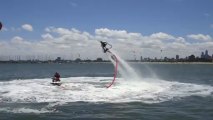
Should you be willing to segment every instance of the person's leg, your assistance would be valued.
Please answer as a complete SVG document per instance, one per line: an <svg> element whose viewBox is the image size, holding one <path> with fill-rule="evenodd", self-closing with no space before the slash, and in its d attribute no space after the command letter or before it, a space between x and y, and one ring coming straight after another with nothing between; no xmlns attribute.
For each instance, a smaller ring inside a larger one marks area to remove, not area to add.
<svg viewBox="0 0 213 120"><path fill-rule="evenodd" d="M105 54L108 50L108 48L105 48L104 51Z"/></svg>

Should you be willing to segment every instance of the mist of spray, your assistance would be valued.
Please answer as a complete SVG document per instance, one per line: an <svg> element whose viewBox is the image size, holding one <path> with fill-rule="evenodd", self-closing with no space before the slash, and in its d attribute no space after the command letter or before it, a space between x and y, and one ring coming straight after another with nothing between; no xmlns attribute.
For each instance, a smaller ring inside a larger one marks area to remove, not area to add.
<svg viewBox="0 0 213 120"><path fill-rule="evenodd" d="M111 61L115 67L116 62L115 64L115 62L112 58L112 55L115 55L119 63L118 66L118 71L122 77L126 80L141 80L141 78L139 76L131 66L117 54L113 51L111 50L110 50L112 54L109 53L108 56Z"/></svg>

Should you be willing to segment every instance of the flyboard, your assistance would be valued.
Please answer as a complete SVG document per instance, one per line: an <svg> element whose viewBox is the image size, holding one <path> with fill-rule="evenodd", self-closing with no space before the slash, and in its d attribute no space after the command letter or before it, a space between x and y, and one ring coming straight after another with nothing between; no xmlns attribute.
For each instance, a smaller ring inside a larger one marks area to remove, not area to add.
<svg viewBox="0 0 213 120"><path fill-rule="evenodd" d="M118 71L118 64L119 62L115 54L114 54L109 50L112 48L112 44L111 46L110 44L106 42L100 41L101 45L103 49L104 54L105 53L109 53L109 55L110 55L112 60L115 62L115 66L113 79L111 83L105 87L107 87L107 88L111 87L114 83L116 79ZM108 48L106 47L109 46Z"/></svg>

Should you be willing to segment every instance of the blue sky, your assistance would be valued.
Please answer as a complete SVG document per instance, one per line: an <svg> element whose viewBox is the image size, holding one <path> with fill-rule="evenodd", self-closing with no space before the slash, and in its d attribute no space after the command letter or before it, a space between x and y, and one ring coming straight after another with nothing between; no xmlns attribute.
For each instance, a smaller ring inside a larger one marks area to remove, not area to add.
<svg viewBox="0 0 213 120"><path fill-rule="evenodd" d="M0 6L0 13L1 15L0 20L4 23L5 27L18 27L25 23L31 24L38 33L48 26L69 27L73 27L83 31L94 32L94 29L104 27L112 29L122 29L133 32L139 32L143 34L149 34L160 31L176 35L184 35L194 33L198 33L209 34L213 35L213 30L210 26L213 22L213 0L15 0L2 0ZM36 37L36 35L31 34L30 36Z"/></svg>
<svg viewBox="0 0 213 120"><path fill-rule="evenodd" d="M5 30L0 32L0 41L10 41L13 37L18 36L25 39L33 41L40 41L42 34L45 34L45 28L52 26L58 28L65 28L69 29L74 28L82 32L85 31L94 36L96 29L105 28L112 30L124 30L128 32L139 33L145 36L160 32L177 37L184 37L191 34L199 35L198 34L213 36L213 0L1 0L0 9L0 21L3 23ZM30 25L33 29L31 32L22 29L24 24Z"/></svg>

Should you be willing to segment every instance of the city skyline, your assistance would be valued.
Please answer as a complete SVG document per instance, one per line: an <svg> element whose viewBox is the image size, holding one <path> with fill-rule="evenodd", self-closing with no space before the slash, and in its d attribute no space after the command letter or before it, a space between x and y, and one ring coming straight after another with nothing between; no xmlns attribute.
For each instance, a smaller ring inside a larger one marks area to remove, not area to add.
<svg viewBox="0 0 213 120"><path fill-rule="evenodd" d="M24 0L15 1L11 0L3 0L0 5L0 20L3 24L3 28L0 32L0 56L18 56L22 57L27 56L47 56L53 58L61 56L67 59L71 59L78 56L80 54L83 58L81 59L96 59L97 57L108 58L102 52L99 41L106 41L113 45L113 50L120 54L123 59L130 59L135 56L140 56L154 58L154 57L161 58L161 56L173 57L178 54L181 56L186 56L192 54L199 56L201 51L208 49L210 53L213 53L213 9L212 7L213 1L209 0L201 1L203 0L163 0L159 1L153 0L137 0L133 1L129 0L124 1L102 0L90 0L86 1L82 0L57 0L53 1L49 0L28 1Z"/></svg>
<svg viewBox="0 0 213 120"><path fill-rule="evenodd" d="M197 59L197 62L213 62L213 53L211 54L208 53L208 50L205 50L205 54L202 50L200 56L196 56L193 54L189 54L191 55L186 56L174 55L173 57L161 56L160 58L154 57L153 58L140 56L135 56L135 52L133 55L131 59L125 59L128 61L156 61L173 62L171 61L175 62L174 60L178 61L178 60L186 61L190 59L191 62L195 62L196 60L194 59ZM78 53L77 57L74 57L70 59L65 57L59 56L55 58L47 55L43 56L32 56L34 55L28 56L21 56L23 57L16 55L18 56L0 56L0 61L57 61L85 61L89 62L94 61L109 61L109 59L105 59L101 57L99 57L92 59L86 58L82 58ZM195 60L192 60L193 59Z"/></svg>

